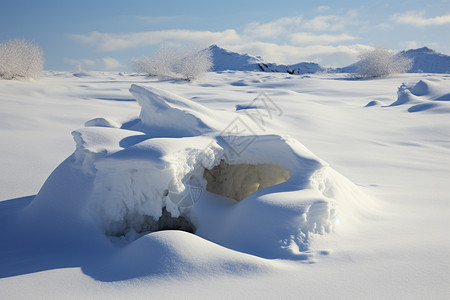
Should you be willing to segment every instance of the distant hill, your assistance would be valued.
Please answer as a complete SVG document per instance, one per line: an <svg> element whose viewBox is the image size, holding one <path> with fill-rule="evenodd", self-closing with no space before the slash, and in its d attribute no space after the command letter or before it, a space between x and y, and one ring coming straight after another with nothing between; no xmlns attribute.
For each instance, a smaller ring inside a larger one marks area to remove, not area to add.
<svg viewBox="0 0 450 300"><path fill-rule="evenodd" d="M399 52L403 55L412 59L413 60L413 64L412 68L407 72L412 73L450 73L450 56L443 54L437 52L427 47L424 47L416 49L412 49L405 51Z"/></svg>
<svg viewBox="0 0 450 300"><path fill-rule="evenodd" d="M277 72L296 74L307 74L321 72L329 70L315 63L308 62L304 62L293 65L289 65L270 63L258 56L254 56L232 52L217 46L218 45L213 45L206 49L211 52L213 64L212 71L223 71L227 70L248 71Z"/></svg>
<svg viewBox="0 0 450 300"><path fill-rule="evenodd" d="M427 47L422 47L422 48L406 50L398 53L413 60L413 64L411 68L407 73L450 73L450 56L443 54L437 52ZM342 68L335 69L336 72L341 73L351 73L355 72L358 67L359 62L350 65Z"/></svg>
<svg viewBox="0 0 450 300"><path fill-rule="evenodd" d="M259 56L255 56L229 51L215 45L201 51L210 51L212 56L213 66L212 71L219 71L231 70L240 71L250 71L277 72L293 74L310 74L323 72L334 73L351 73L355 72L358 66L358 62L342 68L325 68L316 63L308 62L303 62L292 65L288 65L272 63L267 62ZM413 59L413 67L407 72L412 73L450 73L450 56L436 52L430 48L424 47L423 48L401 51L400 54Z"/></svg>

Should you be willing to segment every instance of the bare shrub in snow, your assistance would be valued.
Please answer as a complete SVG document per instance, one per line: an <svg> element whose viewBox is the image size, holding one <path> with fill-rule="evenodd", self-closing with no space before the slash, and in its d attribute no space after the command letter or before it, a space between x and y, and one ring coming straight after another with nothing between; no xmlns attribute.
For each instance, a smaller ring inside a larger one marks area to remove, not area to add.
<svg viewBox="0 0 450 300"><path fill-rule="evenodd" d="M391 74L408 72L412 65L412 60L400 54L396 53L392 50L384 48L377 48L370 51L362 52L359 56L360 60L356 71L356 78L373 78L385 76Z"/></svg>
<svg viewBox="0 0 450 300"><path fill-rule="evenodd" d="M185 51L170 49L166 47L161 47L156 51L152 57L147 57L135 59L132 62L134 71L140 73L150 76L170 77L171 78L189 80L193 80L199 77L211 69L212 65L211 52L207 49L198 52L192 53Z"/></svg>
<svg viewBox="0 0 450 300"><path fill-rule="evenodd" d="M23 39L12 39L3 44L0 44L0 78L9 79L38 77L43 69L44 59L44 55L42 50L38 45Z"/></svg>

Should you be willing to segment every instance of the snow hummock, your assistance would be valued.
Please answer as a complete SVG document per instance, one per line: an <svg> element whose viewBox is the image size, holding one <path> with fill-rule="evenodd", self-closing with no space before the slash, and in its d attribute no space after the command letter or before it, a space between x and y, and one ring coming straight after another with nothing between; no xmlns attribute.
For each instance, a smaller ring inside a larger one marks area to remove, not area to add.
<svg viewBox="0 0 450 300"><path fill-rule="evenodd" d="M333 232L339 218L344 222L351 223L352 216L370 201L356 186L334 171L297 141L289 137L272 134L249 135L220 131L228 125L225 116L230 115L249 122L251 118L238 112L224 113L212 110L185 98L157 88L132 84L130 91L141 107L139 121L127 129L112 127L88 127L72 132L76 145L76 151L57 169L66 169L68 173L77 173L84 183L74 182L65 182L73 191L80 190L84 193L72 193L69 203L62 202L57 195L62 177L50 177L27 211L31 214L42 212L46 207L77 206L81 209L66 211L72 219L86 220L97 225L93 229L108 236L133 240L148 233L168 229L177 229L194 232L201 237L231 249L269 258L303 257L303 252L307 250L312 235L317 234L321 235ZM244 141L249 141L244 150L237 153L237 147ZM347 211L349 218L339 217ZM211 205L218 200L221 205Z"/></svg>
<svg viewBox="0 0 450 300"><path fill-rule="evenodd" d="M109 118L95 118L85 122L85 126L88 127L92 126L93 127L104 127L119 128L123 125L122 124L116 121L108 119Z"/></svg>
<svg viewBox="0 0 450 300"><path fill-rule="evenodd" d="M412 113L431 110L429 111L441 113L450 112L450 84L448 80L435 80L423 79L414 84L409 84L403 83L398 89L398 96L396 101L389 105L390 107L404 105L409 105L408 111Z"/></svg>

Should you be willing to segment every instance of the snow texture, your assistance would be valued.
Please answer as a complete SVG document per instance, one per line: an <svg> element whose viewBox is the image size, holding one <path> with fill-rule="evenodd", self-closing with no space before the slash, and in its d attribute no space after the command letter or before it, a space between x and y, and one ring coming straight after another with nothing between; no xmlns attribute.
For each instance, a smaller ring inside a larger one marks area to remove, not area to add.
<svg viewBox="0 0 450 300"><path fill-rule="evenodd" d="M403 83L398 89L398 96L396 101L389 105L391 107L396 106L409 105L408 112L415 113L429 110L434 112L445 113L450 112L450 83L446 80L432 80L422 79L415 84L411 85Z"/></svg>
<svg viewBox="0 0 450 300"><path fill-rule="evenodd" d="M363 299L367 298L424 299L447 299L449 294L449 229L450 121L446 112L450 90L448 75L419 73L395 75L375 80L348 80L348 74L318 74L295 76L286 73L235 71L211 73L203 81L185 82L149 78L126 73L91 72L78 76L71 72L46 71L40 81L0 81L0 141L1 186L0 217L0 295L4 299L53 298L185 298L284 298ZM228 184L237 182L240 177L238 192L244 198L238 202L230 198ZM208 192L209 171L215 176L220 191ZM414 113L407 112L412 106L431 104L437 106ZM290 174L282 179L267 172L268 166ZM161 109L172 118L168 122L154 113L152 109ZM180 119L197 127L182 128ZM270 182L257 190L266 178ZM377 105L365 108L373 100ZM399 105L385 106L399 100Z"/></svg>
<svg viewBox="0 0 450 300"><path fill-rule="evenodd" d="M302 253L308 249L310 235L331 233L338 219L340 209L349 209L357 211L360 204L365 202L367 197L353 184L338 174L294 139L277 135L237 136L252 141L238 156L230 135L223 136L215 127L220 113L208 109L192 101L156 88L132 85L130 91L141 106L140 124L128 129L100 127L88 127L72 132L77 147L75 153L59 167L77 170L82 173L89 183L90 189L78 187L85 192L76 199L77 203L55 205L81 206L86 212L70 218L87 218L98 225L97 230L111 237L122 237L133 240L143 234L164 229L181 229L191 232L197 232L199 236L232 249L268 258L304 257ZM61 180L50 177L28 210L41 212L48 205L53 205L51 199L60 200L51 193L57 190ZM211 195L206 190L240 202L234 206L204 209ZM152 137L152 131L163 131L170 133L167 137ZM171 135L177 133L176 139Z"/></svg>

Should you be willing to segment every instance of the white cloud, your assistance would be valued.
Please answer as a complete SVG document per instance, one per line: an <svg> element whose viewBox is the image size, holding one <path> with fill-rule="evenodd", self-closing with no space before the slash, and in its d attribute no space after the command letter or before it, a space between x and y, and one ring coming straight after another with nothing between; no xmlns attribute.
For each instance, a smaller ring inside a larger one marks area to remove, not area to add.
<svg viewBox="0 0 450 300"><path fill-rule="evenodd" d="M403 48L408 49L413 49L420 48L421 45L420 44L418 41L404 41L406 42L401 42L400 44Z"/></svg>
<svg viewBox="0 0 450 300"><path fill-rule="evenodd" d="M326 6L324 5L322 6L318 6L316 9L317 12L322 13L329 10L330 9L332 8L330 6Z"/></svg>
<svg viewBox="0 0 450 300"><path fill-rule="evenodd" d="M424 17L424 12L413 11L409 11L404 13L398 13L390 16L390 19L395 22L400 24L404 24L416 26L420 27L425 26L442 25L450 23L450 14L434 17L428 18Z"/></svg>
<svg viewBox="0 0 450 300"><path fill-rule="evenodd" d="M326 34L315 35L307 32L298 32L300 33L295 33L291 35L291 39L292 43L297 44L332 44L344 41L347 41L357 39L357 37L351 36L347 34L332 35Z"/></svg>
<svg viewBox="0 0 450 300"><path fill-rule="evenodd" d="M302 28L315 31L337 31L343 29L349 25L353 25L357 23L356 19L358 15L355 10L350 10L347 14L343 16L337 15L325 15L317 16L312 19L306 20L302 24Z"/></svg>
<svg viewBox="0 0 450 300"><path fill-rule="evenodd" d="M105 69L109 70L111 69L115 69L121 67L122 67L121 63L117 60L111 57L104 57L102 58L102 62L103 64Z"/></svg>
<svg viewBox="0 0 450 300"><path fill-rule="evenodd" d="M169 41L174 41L187 42L204 45L208 45L214 43L234 43L239 42L240 37L235 30L227 30L220 32L203 31L181 30L164 30L160 31L153 31L132 33L114 34L108 33L92 32L88 34L75 34L68 36L76 41L94 46L101 51L112 51L128 49L143 46L154 45Z"/></svg>
<svg viewBox="0 0 450 300"><path fill-rule="evenodd" d="M312 19L303 19L302 16L286 17L282 18L266 23L252 22L245 27L243 31L243 36L249 38L270 38L289 35L290 34L298 31L301 29L305 29L315 31L336 31L344 29L345 27L356 23L357 14L355 10L350 10L344 16L334 15L325 15L317 16ZM322 7L321 10L324 11L326 7Z"/></svg>
<svg viewBox="0 0 450 300"><path fill-rule="evenodd" d="M392 28L392 26L390 24L386 23L381 23L373 27L376 29L384 30Z"/></svg>
<svg viewBox="0 0 450 300"><path fill-rule="evenodd" d="M93 32L85 34L73 34L69 36L72 40L89 45L100 51L119 51L134 48L153 45L190 45L195 44L197 48L216 44L235 51L244 51L254 55L259 55L272 62L293 64L303 61L316 61L332 66L342 66L355 60L360 48L366 47L361 45L339 45L339 43L355 40L357 37L344 33L340 30L348 26L358 24L358 14L354 11L349 11L342 15L321 15L311 19L305 19L301 16L285 17L265 23L254 22L247 25L242 31L238 32L232 29L221 31L166 30L128 33L109 33ZM110 58L97 59L97 65L107 68L118 68L118 62ZM279 41L290 42L292 45L278 45ZM331 31L335 33L315 33L317 31ZM325 11L325 6L319 9Z"/></svg>
<svg viewBox="0 0 450 300"><path fill-rule="evenodd" d="M64 58L64 61L68 64L73 66L77 72L93 70L98 69L106 70L110 70L118 68L123 66L119 61L111 57L104 57L100 59L96 58L95 60L91 59L84 59L86 58L78 59Z"/></svg>
<svg viewBox="0 0 450 300"><path fill-rule="evenodd" d="M97 63L93 60L89 59L78 59L64 58L64 62L75 67L77 71L82 71L88 69L89 69L95 65Z"/></svg>
<svg viewBox="0 0 450 300"><path fill-rule="evenodd" d="M271 22L261 24L257 22L253 22L247 25L242 34L250 38L254 38L263 37L261 38L270 37L276 37L281 35L285 35L291 32L295 31L300 27L302 20L302 16L297 16L293 17L287 17L278 19Z"/></svg>

